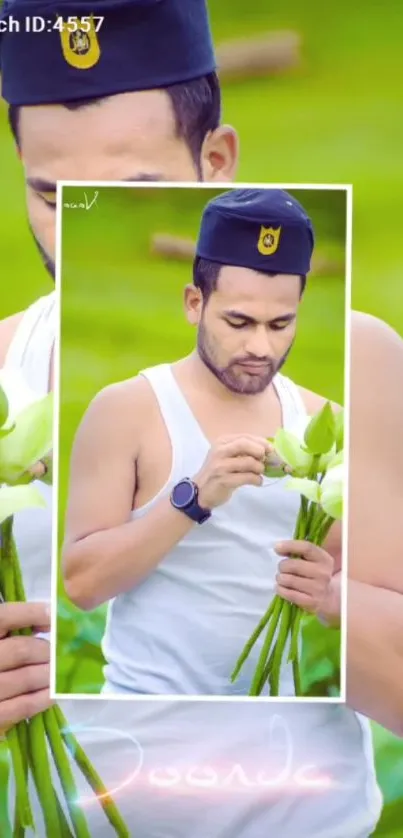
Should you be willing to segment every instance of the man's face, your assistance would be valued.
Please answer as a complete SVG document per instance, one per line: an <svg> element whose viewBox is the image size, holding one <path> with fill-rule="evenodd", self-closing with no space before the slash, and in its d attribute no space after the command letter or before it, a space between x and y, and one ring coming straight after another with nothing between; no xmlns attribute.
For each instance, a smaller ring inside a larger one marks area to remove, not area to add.
<svg viewBox="0 0 403 838"><path fill-rule="evenodd" d="M98 103L72 110L56 105L25 107L20 109L19 134L22 161L25 169L29 221L32 232L47 267L54 273L55 245L56 180L122 181L135 180L197 181L199 175L185 140L176 136L174 115L169 97L164 91L148 91L115 95ZM218 179L229 180L235 160L224 159L227 146L223 145L223 166L214 164L220 160L220 152L214 157L214 147L209 150L207 141L202 161L203 180ZM232 157L236 158L236 141Z"/></svg>
<svg viewBox="0 0 403 838"><path fill-rule="evenodd" d="M284 363L292 346L296 330L296 318L300 297L300 277L295 275L277 275L273 277L244 268L225 266L220 271L217 287L204 306L200 293L195 288L187 291L188 316L192 323L198 322L197 348L200 358L220 382L233 393L251 395L263 392Z"/></svg>

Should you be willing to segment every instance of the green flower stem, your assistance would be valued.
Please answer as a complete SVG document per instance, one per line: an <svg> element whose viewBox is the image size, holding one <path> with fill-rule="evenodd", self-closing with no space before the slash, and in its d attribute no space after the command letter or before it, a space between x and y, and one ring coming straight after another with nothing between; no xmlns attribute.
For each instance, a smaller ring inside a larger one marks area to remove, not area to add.
<svg viewBox="0 0 403 838"><path fill-rule="evenodd" d="M299 513L296 524L294 539L303 539L305 534L307 523L308 516L309 512L309 503L307 498L301 496L301 503Z"/></svg>
<svg viewBox="0 0 403 838"><path fill-rule="evenodd" d="M24 777L24 785L27 789L28 797L28 803L29 801L28 768L28 733L26 721L24 720L13 727L17 734L19 750L21 758L22 766ZM15 810L14 817L14 838L18 836L24 838L25 834L26 822L21 824L18 809ZM30 808L26 815L26 820L29 821L28 826L34 827L34 822L32 810Z"/></svg>
<svg viewBox="0 0 403 838"><path fill-rule="evenodd" d="M32 718L28 724L28 735L31 767L35 762L34 779L39 800L41 804L46 830L46 838L55 838L60 834L58 808L56 802L56 796L52 781L43 718L43 714L38 714Z"/></svg>
<svg viewBox="0 0 403 838"><path fill-rule="evenodd" d="M70 765L68 757L64 749L64 744L58 723L54 714L48 710L43 715L44 722L46 733L60 779L71 820L76 832L76 838L91 838L91 836L84 813L77 803L78 799L78 793L73 774Z"/></svg>
<svg viewBox="0 0 403 838"><path fill-rule="evenodd" d="M56 805L59 822L59 831L56 838L76 838L71 831L65 815L57 796L55 793ZM33 755L28 746L28 753L29 763L36 788L38 782L37 777L38 767Z"/></svg>
<svg viewBox="0 0 403 838"><path fill-rule="evenodd" d="M47 710L43 715L43 719L54 759L55 765L61 779L63 790L62 772L65 777L69 771L75 788L74 780L68 760L64 750L64 744L57 725L54 728L50 720L50 725L53 731L53 736L51 742L51 734L48 727L49 723L49 714ZM26 601L26 598L22 575L18 559L18 555L14 538L11 533L10 542L10 556L13 561L13 566L15 590L15 601ZM72 834L63 810L56 794L55 794L61 832L62 835L69 838ZM25 757L26 768L28 769L28 762L27 758L28 750L28 735L27 726L23 724L25 734L24 739L24 744L21 748L22 753ZM86 825L87 832L80 832L72 816L72 822L77 830L77 836L89 836L90 834ZM21 633L32 635L32 629L26 628ZM57 736L60 741L57 743ZM72 797L74 800L74 791Z"/></svg>
<svg viewBox="0 0 403 838"><path fill-rule="evenodd" d="M302 616L302 610L299 606L293 605L293 612L291 616L291 625L290 629L291 637L290 648L288 658L288 663L298 659L298 644L300 624Z"/></svg>
<svg viewBox="0 0 403 838"><path fill-rule="evenodd" d="M268 657L275 632L284 601L281 597L275 596L273 601L275 603L271 617L270 624L268 627L266 637L263 644L255 672L250 689L249 696L260 695L259 689L265 666Z"/></svg>
<svg viewBox="0 0 403 838"><path fill-rule="evenodd" d="M92 789L98 798L99 802L103 808L106 816L120 838L131 838L131 835L110 794L84 751L73 734L68 729L68 724L60 708L56 704L51 710L55 715L65 744Z"/></svg>
<svg viewBox="0 0 403 838"><path fill-rule="evenodd" d="M245 646L237 662L231 677L232 684L236 680L243 665L249 654L272 615L275 605L275 598L273 598L272 602Z"/></svg>
<svg viewBox="0 0 403 838"><path fill-rule="evenodd" d="M18 823L16 822L13 829L12 838L25 838L26 829Z"/></svg>
<svg viewBox="0 0 403 838"><path fill-rule="evenodd" d="M295 693L296 697L302 697L303 693L301 682L300 669L300 664L297 657L292 661L293 671L293 676Z"/></svg>
<svg viewBox="0 0 403 838"><path fill-rule="evenodd" d="M313 517L309 530L309 542L320 545L321 542L318 539L324 522L328 520L327 514L319 507L318 507L314 516Z"/></svg>
<svg viewBox="0 0 403 838"><path fill-rule="evenodd" d="M308 475L309 479L311 479L315 480L317 477L318 472L318 468L320 461L322 455L313 454L313 458L312 465L310 471Z"/></svg>
<svg viewBox="0 0 403 838"><path fill-rule="evenodd" d="M63 808L56 794L56 804L58 813L59 821L59 825L61 838L75 838L75 837L71 830L66 817Z"/></svg>
<svg viewBox="0 0 403 838"><path fill-rule="evenodd" d="M18 556L15 540L11 531L10 544L10 554L12 561L15 588L16 600L18 602L26 602L26 597L25 590L21 571ZM28 635L33 634L29 627L19 632Z"/></svg>
<svg viewBox="0 0 403 838"><path fill-rule="evenodd" d="M305 539L311 541L311 534L316 525L317 518L323 514L321 509L319 505L313 501L308 504L308 508L305 523Z"/></svg>
<svg viewBox="0 0 403 838"><path fill-rule="evenodd" d="M270 696L278 696L280 676L280 670L281 662L290 626L291 603L283 600L283 604L279 631L276 643L275 654L273 659L273 663L269 678L270 690Z"/></svg>
<svg viewBox="0 0 403 838"><path fill-rule="evenodd" d="M270 656L265 666L259 686L259 694L261 694L269 678L270 673L272 668L275 651L275 645L271 651Z"/></svg>
<svg viewBox="0 0 403 838"><path fill-rule="evenodd" d="M328 534L335 521L333 517L327 515L325 519L322 523L317 535L317 544L322 545L325 541Z"/></svg>
<svg viewBox="0 0 403 838"><path fill-rule="evenodd" d="M297 518L293 538L294 540L298 540L302 535L305 524L307 513L308 507L308 503L307 499L301 496L301 500Z"/></svg>
<svg viewBox="0 0 403 838"><path fill-rule="evenodd" d="M25 759L21 750L21 743L24 735L22 729L26 722L22 721L7 732L6 737L10 751L14 773L16 798L15 807L15 833L21 835L23 828L34 827L34 820L30 804L28 783ZM12 517L2 523L0 529L0 559L2 575L2 585L5 601L16 601L16 592L14 576L14 567L12 547ZM17 635L20 632L12 632Z"/></svg>
<svg viewBox="0 0 403 838"><path fill-rule="evenodd" d="M6 738L11 757L14 775L15 785L15 808L14 835L21 835L26 828L34 826L28 791L28 784L25 777L24 762L21 751L18 730L19 724L7 731ZM21 722L20 726L26 722Z"/></svg>

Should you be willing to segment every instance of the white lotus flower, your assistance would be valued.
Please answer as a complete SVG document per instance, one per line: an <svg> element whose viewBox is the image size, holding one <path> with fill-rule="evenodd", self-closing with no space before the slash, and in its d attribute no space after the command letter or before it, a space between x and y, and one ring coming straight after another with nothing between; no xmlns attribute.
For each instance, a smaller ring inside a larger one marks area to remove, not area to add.
<svg viewBox="0 0 403 838"><path fill-rule="evenodd" d="M318 465L318 473L324 473L327 469L332 467L333 460L338 456L336 452L336 444L334 444L328 453L321 455Z"/></svg>
<svg viewBox="0 0 403 838"><path fill-rule="evenodd" d="M321 486L317 481L306 478L289 478L285 484L286 488L297 492L310 501L316 503L320 503L321 495Z"/></svg>
<svg viewBox="0 0 403 838"><path fill-rule="evenodd" d="M342 520L343 502L344 470L344 464L340 463L329 470L321 483L317 481L304 478L288 478L285 484L286 488L292 491L296 491L301 495L310 501L321 505L326 514L338 520Z"/></svg>
<svg viewBox="0 0 403 838"><path fill-rule="evenodd" d="M40 460L46 457L52 449L53 413L53 395L49 395L38 399L37 395L29 388L23 376L18 370L12 371L2 369L0 373L0 385L8 403L8 413L6 421L0 429L0 523L23 508L44 506L43 498L35 486L29 485L34 478L30 470Z"/></svg>
<svg viewBox="0 0 403 838"><path fill-rule="evenodd" d="M20 412L29 405L38 400L38 396L34 392L28 385L20 369L16 368L15 370L3 369L0 370L0 385L4 391L8 401L8 418L3 428L9 428L13 423Z"/></svg>
<svg viewBox="0 0 403 838"><path fill-rule="evenodd" d="M25 509L35 507L45 507L46 503L38 488L33 485L19 485L15 486L4 486L0 487L0 525L8 518Z"/></svg>
<svg viewBox="0 0 403 838"><path fill-rule="evenodd" d="M312 466L313 460L313 455L304 450L303 441L303 435L301 440L292 432L281 428L277 432L274 438L273 446L276 452L285 463L292 468L292 470L302 477L308 474Z"/></svg>
<svg viewBox="0 0 403 838"><path fill-rule="evenodd" d="M321 504L325 512L332 517L339 520L342 518L343 506L344 469L344 464L340 463L329 470L326 474L321 485Z"/></svg>

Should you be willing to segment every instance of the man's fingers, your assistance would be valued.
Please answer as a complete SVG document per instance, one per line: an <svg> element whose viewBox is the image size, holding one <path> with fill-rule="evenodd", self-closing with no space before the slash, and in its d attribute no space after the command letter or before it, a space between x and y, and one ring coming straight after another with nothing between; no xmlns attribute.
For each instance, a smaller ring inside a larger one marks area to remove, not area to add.
<svg viewBox="0 0 403 838"><path fill-rule="evenodd" d="M42 664L49 663L50 657L50 645L46 640L40 639L34 637L21 635L17 636L3 638L0 642L0 673L30 665Z"/></svg>
<svg viewBox="0 0 403 838"><path fill-rule="evenodd" d="M333 561L331 556L323 549L309 542L300 540L289 540L276 544L274 548L276 553L289 556L296 555L308 561L328 563Z"/></svg>
<svg viewBox="0 0 403 838"><path fill-rule="evenodd" d="M54 702L50 697L49 688L10 699L5 701L0 704L0 731L4 732L17 723L27 718L30 718L48 709Z"/></svg>
<svg viewBox="0 0 403 838"><path fill-rule="evenodd" d="M270 447L270 450L273 450L273 446L266 438L247 433L241 434L231 434L220 437L217 441L218 444L225 443L231 443L238 440L243 439L249 440L260 443L267 447Z"/></svg>
<svg viewBox="0 0 403 838"><path fill-rule="evenodd" d="M30 693L37 692L49 688L50 674L50 669L48 664L38 664L8 671L9 672L0 674L0 702Z"/></svg>
<svg viewBox="0 0 403 838"><path fill-rule="evenodd" d="M295 559L287 558L281 560L278 565L278 570L280 573L291 574L299 577L315 579L321 576L325 571L321 564L311 561L302 561L298 558Z"/></svg>
<svg viewBox="0 0 403 838"><path fill-rule="evenodd" d="M309 612L312 612L314 609L314 602L313 598L309 595L282 586L278 586L277 592L279 596L283 598L291 603L296 605Z"/></svg>
<svg viewBox="0 0 403 838"><path fill-rule="evenodd" d="M46 474L46 465L41 461L39 461L28 469L29 473L33 476L38 479Z"/></svg>
<svg viewBox="0 0 403 838"><path fill-rule="evenodd" d="M245 485L262 486L263 480L262 475L250 472L251 473L233 473L228 475L226 479L226 484L229 488L233 489L238 488Z"/></svg>
<svg viewBox="0 0 403 838"><path fill-rule="evenodd" d="M264 468L263 461L260 461L251 456L237 456L224 461L222 464L224 472L233 473L245 473L263 474Z"/></svg>
<svg viewBox="0 0 403 838"><path fill-rule="evenodd" d="M0 603L0 639L6 637L11 631L26 628L31 628L40 629L45 632L50 629L50 607L45 603L18 602L20 603Z"/></svg>
<svg viewBox="0 0 403 838"><path fill-rule="evenodd" d="M250 456L263 461L267 454L272 451L272 447L270 443L263 438L256 437L238 436L232 441L230 441L223 446L226 457Z"/></svg>
<svg viewBox="0 0 403 838"><path fill-rule="evenodd" d="M313 596L317 595L321 590L321 582L315 579L300 577L295 577L293 574L281 573L276 576L277 588L284 588L290 591L294 591Z"/></svg>

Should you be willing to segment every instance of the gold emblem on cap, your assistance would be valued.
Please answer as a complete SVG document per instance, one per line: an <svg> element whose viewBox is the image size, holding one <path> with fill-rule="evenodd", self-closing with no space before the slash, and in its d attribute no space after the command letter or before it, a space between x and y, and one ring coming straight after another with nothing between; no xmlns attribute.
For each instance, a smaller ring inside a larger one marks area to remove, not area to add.
<svg viewBox="0 0 403 838"><path fill-rule="evenodd" d="M63 26L60 32L61 42L63 55L67 63L74 68L84 70L89 69L96 65L99 60L101 53L99 42L95 29L93 17L85 18L85 23L79 18L69 17L68 22L63 22ZM88 20L90 20L90 25L88 30ZM77 28L73 28L77 23Z"/></svg>
<svg viewBox="0 0 403 838"><path fill-rule="evenodd" d="M261 228L257 248L262 255L271 255L275 253L278 248L281 230L281 226L276 229L270 227L266 229L263 225Z"/></svg>

